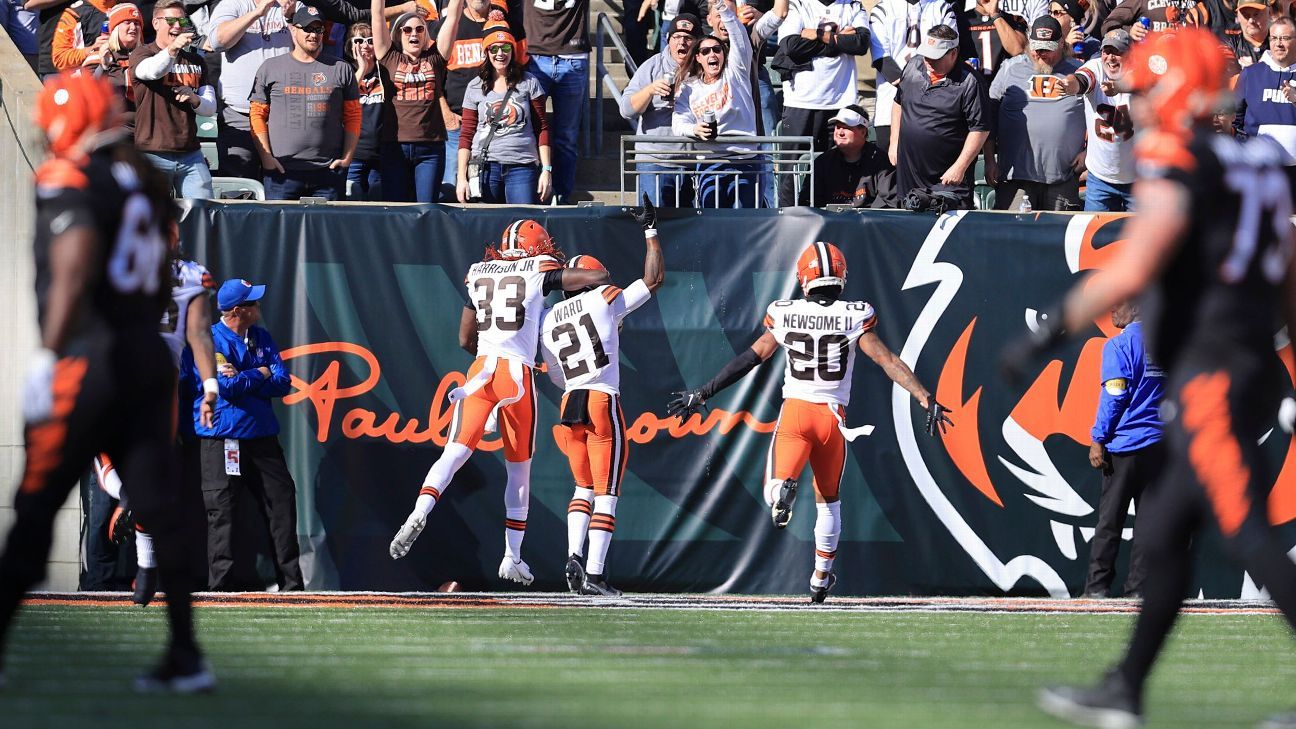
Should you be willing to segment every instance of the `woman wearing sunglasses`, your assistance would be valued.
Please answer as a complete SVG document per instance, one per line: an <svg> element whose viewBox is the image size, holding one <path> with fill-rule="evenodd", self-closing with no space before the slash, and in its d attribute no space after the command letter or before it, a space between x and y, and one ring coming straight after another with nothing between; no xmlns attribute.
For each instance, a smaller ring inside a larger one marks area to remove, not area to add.
<svg viewBox="0 0 1296 729"><path fill-rule="evenodd" d="M552 171L548 128L544 113L545 97L539 83L516 58L517 43L509 31L495 30L481 41L487 55L478 77L470 82L465 92L458 155L457 195L461 202L478 199L485 203L535 204L548 199L552 191ZM469 161L478 175L470 180Z"/></svg>
<svg viewBox="0 0 1296 729"><path fill-rule="evenodd" d="M389 27L380 22L373 24L374 56L386 75L385 113L380 151L380 168L385 199L395 201L438 202L444 167L445 116L450 112L444 94L445 58L439 50L449 53L453 46L465 0L451 0L438 35L433 39L426 21L418 12L402 12ZM371 0L371 14L374 19L384 18L385 0Z"/></svg>
<svg viewBox="0 0 1296 729"><path fill-rule="evenodd" d="M750 78L753 53L748 33L728 3L719 2L716 9L729 35L730 45L711 35L702 38L682 64L685 74L676 93L672 127L677 135L693 137L708 142L719 136L756 136L756 111ZM757 185L761 164L756 145L751 143L729 142L723 145L708 145L699 147L712 161L699 164L697 186L697 207L755 207Z"/></svg>
<svg viewBox="0 0 1296 729"><path fill-rule="evenodd" d="M349 189L349 199L375 201L383 199L379 149L386 94L381 71L375 52L372 25L362 22L352 25L348 30L344 51L347 59L355 68L359 90L362 119L361 131L354 156L347 172L347 185Z"/></svg>

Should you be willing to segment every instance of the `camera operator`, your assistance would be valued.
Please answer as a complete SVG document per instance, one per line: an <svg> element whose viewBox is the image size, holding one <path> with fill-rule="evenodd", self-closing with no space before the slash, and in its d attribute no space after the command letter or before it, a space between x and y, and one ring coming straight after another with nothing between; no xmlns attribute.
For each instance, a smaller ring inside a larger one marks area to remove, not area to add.
<svg viewBox="0 0 1296 729"><path fill-rule="evenodd" d="M136 107L135 143L137 148L170 179L174 195L187 198L212 198L212 179L198 142L196 116L211 116L216 110L215 92L208 79L205 59L193 49L198 36L181 0L159 0L154 7L152 21L157 40L138 49L131 55L130 64Z"/></svg>

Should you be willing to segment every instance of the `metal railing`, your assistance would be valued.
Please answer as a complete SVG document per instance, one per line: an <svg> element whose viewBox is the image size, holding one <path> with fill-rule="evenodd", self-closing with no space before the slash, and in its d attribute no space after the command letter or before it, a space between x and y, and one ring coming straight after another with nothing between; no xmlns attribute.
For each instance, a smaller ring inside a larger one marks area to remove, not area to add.
<svg viewBox="0 0 1296 729"><path fill-rule="evenodd" d="M692 182L695 189L704 178L715 177L715 194L708 200L691 200L683 194L683 186L675 186L675 207L720 207L720 183L731 179L737 185L754 184L755 207L776 207L780 182L790 180L794 200L799 199L802 189L807 186L811 200L814 194L813 161L815 157L814 138L809 136L722 136L711 142L702 142L689 137L672 137L649 135L622 135L620 145L620 188L622 204L637 205L643 190L641 183L644 175L681 175L684 182ZM749 155L739 155L726 148L736 144L761 145ZM677 144L677 149L637 149L638 144L652 145ZM746 169L724 169L735 165L745 165ZM661 186L658 182L657 189L659 202ZM642 169L646 165L652 165L652 169ZM714 164L719 169L707 169Z"/></svg>
<svg viewBox="0 0 1296 729"><path fill-rule="evenodd" d="M596 19L595 49L596 77L596 84L593 119L594 137L594 155L603 154L604 110L604 88L610 97L620 105L623 89L619 88L611 76L605 61L606 40L610 37L616 50L621 54L628 78L632 77L637 70L637 64L629 52L625 42L612 24L606 13L600 12ZM585 151L589 153L591 128L587 122L585 129Z"/></svg>

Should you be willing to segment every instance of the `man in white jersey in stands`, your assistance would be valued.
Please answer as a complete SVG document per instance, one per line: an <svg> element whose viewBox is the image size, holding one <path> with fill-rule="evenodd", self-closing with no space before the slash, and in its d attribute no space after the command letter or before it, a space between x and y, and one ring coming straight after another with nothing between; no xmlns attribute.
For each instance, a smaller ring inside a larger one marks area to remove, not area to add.
<svg viewBox="0 0 1296 729"><path fill-rule="evenodd" d="M196 400L197 416L210 428L218 392L209 306L206 297L216 287L207 268L196 262L179 258L179 225L172 219L168 232L172 261L171 304L160 323L162 337L169 346L179 372L177 431L181 453L181 470L186 495L201 494L201 477L194 427L194 406ZM157 564L152 539L142 524L137 524L129 504L128 492L107 454L101 453L93 460L99 486L119 503L108 525L109 537L114 543L123 544L134 530L136 538L137 571L132 599L136 604L149 605L158 588ZM205 516L200 500L181 501L196 537L190 547L192 554L205 555ZM206 567L201 560L194 560L200 584L205 584ZM195 368L202 383L196 383L193 376Z"/></svg>
<svg viewBox="0 0 1296 729"><path fill-rule="evenodd" d="M615 512L628 455L626 428L619 397L619 331L624 317L648 301L665 280L654 208L645 192L643 209L634 216L644 228L647 247L642 278L622 289L614 285L604 285L573 295L547 312L541 326L541 347L550 377L565 392L560 406L560 423L553 427L554 438L568 459L576 486L568 508L568 559L565 572L569 590L579 594L617 597L622 592L608 585L605 576L606 557L615 525ZM577 255L568 261L568 268L604 271L603 265L591 255ZM588 560L584 562L586 536L589 540Z"/></svg>
<svg viewBox="0 0 1296 729"><path fill-rule="evenodd" d="M528 585L534 580L529 567L520 557L528 512L531 462L535 449L536 413L534 369L545 296L553 290L573 291L609 283L608 272L564 268L551 236L534 220L519 220L506 227L499 245L487 248L485 260L470 267L465 282L472 306L464 307L459 328L459 344L475 357L463 387L453 389L448 397L455 405L448 444L426 476L414 508L389 545L391 559L404 558L426 525L427 517L486 432L500 427L504 448L507 483L505 490L505 554L497 574L502 578Z"/></svg>
<svg viewBox="0 0 1296 729"><path fill-rule="evenodd" d="M1100 55L1084 63L1076 72L1062 79L1065 93L1084 97L1088 137L1086 167L1088 171L1084 210L1089 211L1127 212L1132 209L1135 168L1133 149L1134 126L1130 110L1130 93L1116 93L1115 84L1122 76L1124 59L1133 44L1130 33L1119 27L1108 32L1102 40Z"/></svg>
<svg viewBox="0 0 1296 729"><path fill-rule="evenodd" d="M789 524L798 487L797 480L808 461L812 469L817 508L814 569L810 582L810 602L821 603L836 582L833 567L841 527L839 489L846 456L846 442L868 431L845 428L844 419L849 400L856 348L878 364L890 379L910 393L926 411L926 430L934 436L952 422L943 414L947 412L919 382L909 367L887 347L876 332L877 316L870 303L839 300L846 281L847 263L841 251L831 243L815 242L806 248L797 261L797 279L806 298L798 300L776 300L768 306L763 324L767 331L702 387L681 392L668 405L668 414L685 419L702 408L707 399L737 381L781 347L787 351L783 391L784 400L767 457L764 497L777 529Z"/></svg>

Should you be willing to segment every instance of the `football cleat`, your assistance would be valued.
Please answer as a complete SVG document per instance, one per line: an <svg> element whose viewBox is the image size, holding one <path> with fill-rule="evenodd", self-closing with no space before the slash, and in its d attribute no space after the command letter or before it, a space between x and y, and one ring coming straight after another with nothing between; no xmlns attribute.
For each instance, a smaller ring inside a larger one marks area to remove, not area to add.
<svg viewBox="0 0 1296 729"><path fill-rule="evenodd" d="M118 506L114 510L109 522L108 529L109 540L114 544L120 545L125 543L134 531L133 520L133 511L129 508Z"/></svg>
<svg viewBox="0 0 1296 729"><path fill-rule="evenodd" d="M187 661L180 660L174 657L167 657L161 664L151 671L136 678L134 682L134 690L138 693L165 693L186 694L209 693L215 689L216 679L207 663L200 658Z"/></svg>
<svg viewBox="0 0 1296 729"><path fill-rule="evenodd" d="M1139 696L1127 684L1117 671L1113 670L1096 687L1049 686L1040 690L1037 696L1037 704L1041 710L1055 717L1077 725L1105 729L1134 729L1143 725L1143 719Z"/></svg>
<svg viewBox="0 0 1296 729"><path fill-rule="evenodd" d="M389 554L393 560L400 559L408 554L412 546L423 530L426 524L426 515L420 514L412 514L398 531L389 547Z"/></svg>
<svg viewBox="0 0 1296 729"><path fill-rule="evenodd" d="M132 598L133 603L146 607L153 599L158 589L158 579L157 568L148 568L140 567L134 581L134 590Z"/></svg>
<svg viewBox="0 0 1296 729"><path fill-rule="evenodd" d="M797 481L793 479L786 479L774 490L774 499L771 508L771 514L774 525L780 529L785 528L790 521L797 490Z"/></svg>
<svg viewBox="0 0 1296 729"><path fill-rule="evenodd" d="M528 565L523 560L515 560L511 557L506 555L501 563L498 574L500 578L512 581L517 582L523 585L530 585L534 580L533 575Z"/></svg>
<svg viewBox="0 0 1296 729"><path fill-rule="evenodd" d="M810 594L810 602L813 604L819 604L824 602L827 594L834 587L837 580L834 572L829 572L826 583L822 586L811 585Z"/></svg>
<svg viewBox="0 0 1296 729"><path fill-rule="evenodd" d="M604 579L602 575L586 574L585 579L580 593L584 595L610 597L621 597L623 593L618 589L611 587Z"/></svg>
<svg viewBox="0 0 1296 729"><path fill-rule="evenodd" d="M574 554L569 556L565 569L565 575L569 591L575 594L581 594L581 589L585 581L586 574L580 556Z"/></svg>

